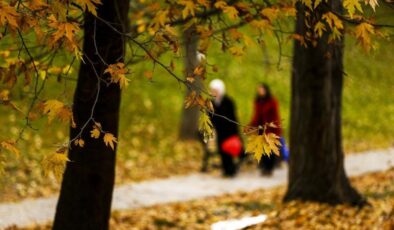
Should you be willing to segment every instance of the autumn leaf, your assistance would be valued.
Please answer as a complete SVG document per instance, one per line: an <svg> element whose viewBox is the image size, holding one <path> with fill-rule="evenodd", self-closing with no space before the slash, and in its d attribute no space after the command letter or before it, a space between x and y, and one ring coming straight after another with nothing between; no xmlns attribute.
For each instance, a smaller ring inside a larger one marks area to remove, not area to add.
<svg viewBox="0 0 394 230"><path fill-rule="evenodd" d="M43 113L48 115L48 123L51 123L53 120L63 108L64 106L65 105L61 102L57 100L47 100L44 104Z"/></svg>
<svg viewBox="0 0 394 230"><path fill-rule="evenodd" d="M97 128L93 128L90 132L92 138L97 139L99 138L101 133L99 129Z"/></svg>
<svg viewBox="0 0 394 230"><path fill-rule="evenodd" d="M346 9L349 14L351 18L353 17L356 11L364 12L363 11L359 0L344 0L343 3L344 8Z"/></svg>
<svg viewBox="0 0 394 230"><path fill-rule="evenodd" d="M83 139L79 138L74 141L75 146L78 146L82 148L82 146L83 148L85 143Z"/></svg>
<svg viewBox="0 0 394 230"><path fill-rule="evenodd" d="M224 1L217 1L216 3L215 1L214 7L220 9L222 9L227 6L227 3Z"/></svg>
<svg viewBox="0 0 394 230"><path fill-rule="evenodd" d="M207 113L208 112L202 111L199 118L199 131L203 134L203 138L204 142L207 142L212 136L213 138L213 125Z"/></svg>
<svg viewBox="0 0 394 230"><path fill-rule="evenodd" d="M184 9L182 11L182 17L185 18L189 16L190 15L195 16L195 9L196 7L194 2L190 0L180 0L182 1L178 1L178 5L179 4L184 6Z"/></svg>
<svg viewBox="0 0 394 230"><path fill-rule="evenodd" d="M130 80L124 75L128 72L126 68L125 67L124 63L119 62L119 63L114 64L110 64L104 72L105 73L109 73L111 76L110 82L113 83L118 83L121 89L123 89L127 87Z"/></svg>
<svg viewBox="0 0 394 230"><path fill-rule="evenodd" d="M249 136L245 152L253 154L255 159L260 162L261 157L264 155L270 156L273 153L279 156L280 155L279 148L281 145L279 140L279 136L278 136L273 133L264 133L260 135L256 134L254 134Z"/></svg>
<svg viewBox="0 0 394 230"><path fill-rule="evenodd" d="M185 108L187 108L191 107L195 105L197 101L197 98L198 96L196 91L193 91L187 95L185 99Z"/></svg>
<svg viewBox="0 0 394 230"><path fill-rule="evenodd" d="M14 154L18 157L19 157L20 153L19 149L16 146L16 142L11 140L8 140L0 142L0 147Z"/></svg>
<svg viewBox="0 0 394 230"><path fill-rule="evenodd" d="M273 22L278 16L278 11L279 13L278 9L274 8L263 8L265 9L261 10L261 14L265 17L271 22Z"/></svg>
<svg viewBox="0 0 394 230"><path fill-rule="evenodd" d="M339 30L343 29L344 28L343 23L336 15L330 12L326 13L322 16L322 19L326 21L326 22L332 31L335 28Z"/></svg>
<svg viewBox="0 0 394 230"><path fill-rule="evenodd" d="M204 71L204 67L202 66L198 66L194 69L193 74L197 76L201 76L202 75Z"/></svg>
<svg viewBox="0 0 394 230"><path fill-rule="evenodd" d="M58 119L63 122L69 122L71 119L72 115L72 111L70 107L65 105L63 107L58 110L57 115Z"/></svg>
<svg viewBox="0 0 394 230"><path fill-rule="evenodd" d="M0 24L3 26L7 25L7 23L14 29L18 28L18 22L17 22L19 15L16 11L14 7L12 7L4 2L2 2L4 1L0 2Z"/></svg>
<svg viewBox="0 0 394 230"><path fill-rule="evenodd" d="M325 33L326 29L326 28L324 24L320 21L316 23L314 27L314 31L317 35L318 34L319 37L322 37L324 31Z"/></svg>
<svg viewBox="0 0 394 230"><path fill-rule="evenodd" d="M379 5L378 0L365 0L365 2L371 6L374 11L375 11L377 5L378 6Z"/></svg>
<svg viewBox="0 0 394 230"><path fill-rule="evenodd" d="M48 18L49 23L47 25L55 31L50 35L49 42L49 46L53 48L60 44L62 42L60 41L65 41L66 46L69 50L73 52L77 52L79 50L78 45L77 38L75 37L77 32L80 30L79 25L73 22L64 22L58 21L54 15L50 15Z"/></svg>
<svg viewBox="0 0 394 230"><path fill-rule="evenodd" d="M66 164L67 161L69 161L65 149L67 149L63 147L55 153L49 155L44 158L42 162L42 166L44 170L45 175L49 175L51 172L59 183L60 182L62 178Z"/></svg>
<svg viewBox="0 0 394 230"><path fill-rule="evenodd" d="M44 0L32 0L30 1L29 2L29 9L34 10L40 10L44 9L48 7L48 4L44 2L42 1Z"/></svg>
<svg viewBox="0 0 394 230"><path fill-rule="evenodd" d="M211 7L210 6L210 0L197 0L198 4L199 4L207 8Z"/></svg>
<svg viewBox="0 0 394 230"><path fill-rule="evenodd" d="M269 20L265 19L261 19L263 20L254 20L250 22L250 25L255 28L268 33L272 32L273 30L272 26Z"/></svg>
<svg viewBox="0 0 394 230"><path fill-rule="evenodd" d="M362 23L355 27L355 37L357 38L359 42L366 51L368 51L372 48L372 44L371 35L375 34L375 32L374 28L371 24L367 23Z"/></svg>
<svg viewBox="0 0 394 230"><path fill-rule="evenodd" d="M314 8L312 6L312 0L301 0L302 3L310 9Z"/></svg>
<svg viewBox="0 0 394 230"><path fill-rule="evenodd" d="M101 0L74 0L74 2L81 6L84 11L87 9L87 10L95 16L97 16L97 12L96 9L97 5L101 4Z"/></svg>
<svg viewBox="0 0 394 230"><path fill-rule="evenodd" d="M165 26L166 22L169 20L168 17L169 11L167 10L162 10L158 11L152 21L150 29L151 34L153 34L157 32L159 28Z"/></svg>
<svg viewBox="0 0 394 230"><path fill-rule="evenodd" d="M314 2L314 6L313 6L315 10L318 6L319 6L322 1L323 0L315 0Z"/></svg>
<svg viewBox="0 0 394 230"><path fill-rule="evenodd" d="M0 100L4 101L8 101L10 100L9 97L10 91L5 89L5 90L0 91Z"/></svg>
<svg viewBox="0 0 394 230"><path fill-rule="evenodd" d="M144 72L144 76L149 80L152 80L153 78L153 72L149 70L148 70Z"/></svg>
<svg viewBox="0 0 394 230"><path fill-rule="evenodd" d="M103 139L106 146L110 145L108 146L110 146L113 151L115 147L114 148L114 143L117 143L117 139L113 134L109 133L105 133Z"/></svg>
<svg viewBox="0 0 394 230"><path fill-rule="evenodd" d="M238 18L239 11L238 13L238 11L235 7L231 6L226 6L222 8L223 12L232 20L234 20Z"/></svg>
<svg viewBox="0 0 394 230"><path fill-rule="evenodd" d="M235 47L231 47L230 46L229 51L233 56L241 56L245 53L244 52L243 48L239 47L237 47L233 46Z"/></svg>

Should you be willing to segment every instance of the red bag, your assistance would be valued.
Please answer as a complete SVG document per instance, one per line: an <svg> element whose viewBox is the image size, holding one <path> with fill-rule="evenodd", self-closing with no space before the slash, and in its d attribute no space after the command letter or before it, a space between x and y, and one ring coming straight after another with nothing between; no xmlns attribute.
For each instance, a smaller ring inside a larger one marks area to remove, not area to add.
<svg viewBox="0 0 394 230"><path fill-rule="evenodd" d="M240 138L236 135L232 136L223 141L223 142L221 145L221 147L222 151L234 157L236 157L240 155L242 150L242 143Z"/></svg>

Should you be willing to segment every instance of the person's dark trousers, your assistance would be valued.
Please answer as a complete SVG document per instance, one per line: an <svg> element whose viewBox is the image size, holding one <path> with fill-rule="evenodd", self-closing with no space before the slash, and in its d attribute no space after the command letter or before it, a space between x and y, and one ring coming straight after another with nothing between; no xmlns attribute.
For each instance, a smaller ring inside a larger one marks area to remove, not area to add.
<svg viewBox="0 0 394 230"><path fill-rule="evenodd" d="M235 175L237 171L236 166L234 163L233 158L231 155L224 153L226 152L221 151L218 153L220 153L222 164L223 175L226 176L235 176Z"/></svg>
<svg viewBox="0 0 394 230"><path fill-rule="evenodd" d="M269 155L271 156L263 155L260 161L259 166L263 173L272 173L272 171L278 159L278 157L274 154Z"/></svg>

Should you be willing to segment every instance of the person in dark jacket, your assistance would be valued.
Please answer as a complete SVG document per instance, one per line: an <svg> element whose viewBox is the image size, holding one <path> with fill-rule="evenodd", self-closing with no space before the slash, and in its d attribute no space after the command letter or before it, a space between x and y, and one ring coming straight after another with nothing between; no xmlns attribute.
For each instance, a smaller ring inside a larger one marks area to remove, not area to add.
<svg viewBox="0 0 394 230"><path fill-rule="evenodd" d="M234 161L233 156L224 150L223 151L222 144L229 138L235 136L240 137L239 132L238 125L232 121L238 122L237 121L234 102L225 94L225 86L223 81L216 79L211 81L209 86L211 91L211 93L214 98L212 102L214 109L214 114L212 117L212 123L216 131L217 144L222 163L222 168L224 176L232 177L236 175L237 170L237 166ZM240 157L244 156L243 148L240 152Z"/></svg>
<svg viewBox="0 0 394 230"><path fill-rule="evenodd" d="M250 123L250 125L255 127L260 126L264 126L265 124L273 122L278 128L268 127L267 126L266 133L273 133L280 137L282 136L282 131L280 122L279 107L277 100L271 95L270 89L267 84L262 83L257 86L257 94L254 103L254 114ZM279 159L274 153L269 156L263 155L259 165L262 171L263 175L271 175L274 167L276 163L279 163Z"/></svg>

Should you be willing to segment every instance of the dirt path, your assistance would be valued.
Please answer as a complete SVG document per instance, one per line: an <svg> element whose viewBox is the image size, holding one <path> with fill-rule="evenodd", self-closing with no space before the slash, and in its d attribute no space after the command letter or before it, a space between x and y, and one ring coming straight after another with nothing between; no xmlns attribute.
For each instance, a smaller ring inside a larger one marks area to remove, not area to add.
<svg viewBox="0 0 394 230"><path fill-rule="evenodd" d="M178 176L165 179L147 181L138 183L125 184L115 188L114 196L112 206L112 210L131 209L172 202L186 201L210 196L214 196L241 191L251 191L264 188L272 188L286 183L287 179L287 166L277 170L272 177L261 177L257 171L251 172L245 172L232 179L227 179L210 175L196 173L184 176ZM52 220L54 215L57 200L57 196L47 198L29 199L14 203L6 203L0 204L0 229L13 225L22 226L44 223ZM394 148L372 151L356 154L351 154L346 156L345 163L346 171L349 176L355 176L369 172L382 171L394 166Z"/></svg>

